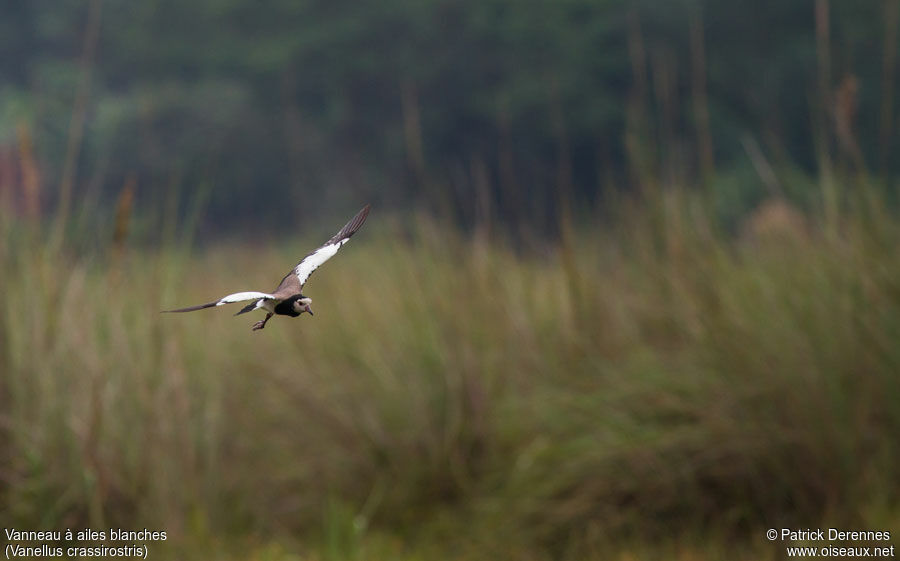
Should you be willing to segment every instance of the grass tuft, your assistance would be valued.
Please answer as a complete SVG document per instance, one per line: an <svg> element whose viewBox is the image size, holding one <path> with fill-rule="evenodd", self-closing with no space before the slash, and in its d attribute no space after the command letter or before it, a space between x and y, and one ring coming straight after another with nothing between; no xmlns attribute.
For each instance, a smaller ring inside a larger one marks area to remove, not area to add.
<svg viewBox="0 0 900 561"><path fill-rule="evenodd" d="M674 193L652 211L624 205L614 228L577 230L566 249L524 256L482 237L466 239L421 222L404 238L376 229L361 236L311 280L305 292L316 301L314 318L274 318L263 333L250 333L251 320L218 310L160 316L159 310L205 301L238 289L267 289L307 246L213 248L186 261L184 249L117 251L116 260L47 251L34 234L5 225L0 288L6 296L0 315L0 526L25 528L108 527L166 529L174 542L255 559L484 558L513 551L522 558L721 558L725 543L744 543L740 558L780 558L760 537L767 527L896 524L900 420L900 228L891 214L872 202L846 208L834 235L820 232L815 222L771 205L735 239L716 232L689 196ZM186 548L159 551L184 558Z"/></svg>

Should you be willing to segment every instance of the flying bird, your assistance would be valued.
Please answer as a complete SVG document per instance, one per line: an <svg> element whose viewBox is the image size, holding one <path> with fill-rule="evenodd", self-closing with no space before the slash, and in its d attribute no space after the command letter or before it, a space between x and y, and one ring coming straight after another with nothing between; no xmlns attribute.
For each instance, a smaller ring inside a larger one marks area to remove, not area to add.
<svg viewBox="0 0 900 561"><path fill-rule="evenodd" d="M271 293L249 291L230 294L216 301L184 308L164 311L164 313L188 312L233 303L248 301L253 301L234 315L238 315L259 309L266 311L266 317L252 325L252 331L263 329L270 318L275 314L297 317L307 311L312 317L311 298L304 296L301 292L304 285L312 273L320 266L336 254L339 250L364 223L370 210L370 205L366 205L336 234L323 245L303 258L282 280L276 289Z"/></svg>

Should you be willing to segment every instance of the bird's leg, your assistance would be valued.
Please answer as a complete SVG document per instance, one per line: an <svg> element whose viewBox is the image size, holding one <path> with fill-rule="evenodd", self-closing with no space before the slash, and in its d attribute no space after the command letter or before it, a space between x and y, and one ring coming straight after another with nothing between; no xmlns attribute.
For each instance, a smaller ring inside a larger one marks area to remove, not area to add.
<svg viewBox="0 0 900 561"><path fill-rule="evenodd" d="M268 312L264 320L261 320L255 323L252 327L252 331L260 330L264 328L267 321L271 318L273 314L272 312Z"/></svg>

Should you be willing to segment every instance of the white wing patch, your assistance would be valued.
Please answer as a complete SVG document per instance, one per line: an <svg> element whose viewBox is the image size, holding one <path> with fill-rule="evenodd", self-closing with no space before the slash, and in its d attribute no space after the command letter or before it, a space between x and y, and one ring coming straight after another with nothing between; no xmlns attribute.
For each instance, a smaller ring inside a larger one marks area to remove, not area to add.
<svg viewBox="0 0 900 561"><path fill-rule="evenodd" d="M220 299L215 305L219 306L231 303L239 302L257 299L262 299L269 300L274 299L274 296L270 294L259 292L247 291L249 292L241 292L228 295Z"/></svg>
<svg viewBox="0 0 900 561"><path fill-rule="evenodd" d="M313 272L320 266L336 254L338 250L351 238L347 237L332 244L324 245L306 257L295 267L294 272L298 278L301 286L302 286Z"/></svg>

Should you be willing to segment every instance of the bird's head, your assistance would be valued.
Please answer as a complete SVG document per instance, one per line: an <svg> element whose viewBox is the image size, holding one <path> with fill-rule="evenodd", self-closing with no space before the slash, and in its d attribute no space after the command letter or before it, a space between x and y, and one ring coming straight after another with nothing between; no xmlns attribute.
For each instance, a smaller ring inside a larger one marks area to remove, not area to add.
<svg viewBox="0 0 900 561"><path fill-rule="evenodd" d="M304 312L308 312L311 316L315 315L311 309L311 298L306 297L301 295L300 297L293 302L293 307L294 311L301 315Z"/></svg>

